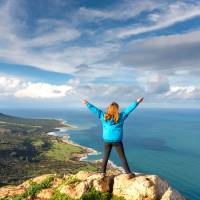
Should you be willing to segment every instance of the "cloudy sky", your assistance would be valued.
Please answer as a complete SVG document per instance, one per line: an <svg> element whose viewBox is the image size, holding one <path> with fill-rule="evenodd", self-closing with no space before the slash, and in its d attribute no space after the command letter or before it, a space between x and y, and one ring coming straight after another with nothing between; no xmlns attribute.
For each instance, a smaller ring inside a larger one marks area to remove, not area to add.
<svg viewBox="0 0 200 200"><path fill-rule="evenodd" d="M178 1L172 0L106 0L102 1L96 0L0 0L0 107L51 107L56 108L81 107L80 98L87 99L93 103L103 107L114 100L125 106L141 96L146 97L142 107L168 107L200 108L200 0L182 0Z"/></svg>

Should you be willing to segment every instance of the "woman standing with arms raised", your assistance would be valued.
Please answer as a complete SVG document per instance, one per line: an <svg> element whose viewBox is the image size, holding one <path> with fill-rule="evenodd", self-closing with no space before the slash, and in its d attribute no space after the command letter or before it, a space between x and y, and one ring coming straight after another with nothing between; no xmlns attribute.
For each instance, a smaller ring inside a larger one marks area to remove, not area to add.
<svg viewBox="0 0 200 200"><path fill-rule="evenodd" d="M120 113L119 110L119 106L116 102L112 102L108 107L107 111L105 112L104 112L98 108L87 101L83 99L83 104L85 104L92 112L96 114L101 121L102 122L103 130L104 150L104 156L103 158L101 172L104 177L105 177L107 164L112 147L113 146L115 146L123 165L123 167L127 175L127 178L131 178L135 177L135 174L131 172L125 155L122 139L123 139L123 127L124 121L133 110L143 101L143 97L139 98L135 101L129 106Z"/></svg>

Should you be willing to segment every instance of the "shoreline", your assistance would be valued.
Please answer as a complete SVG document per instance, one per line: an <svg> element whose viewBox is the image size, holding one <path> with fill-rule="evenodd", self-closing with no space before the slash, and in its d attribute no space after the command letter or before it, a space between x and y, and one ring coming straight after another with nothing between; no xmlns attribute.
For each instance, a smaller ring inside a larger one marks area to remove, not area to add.
<svg viewBox="0 0 200 200"><path fill-rule="evenodd" d="M95 163L101 162L102 160L103 159L93 160L87 160L88 156L91 155L98 155L103 153L92 148L81 145L75 142L70 139L70 135L67 132L68 129L74 129L78 128L78 127L67 123L65 120L61 119L56 119L60 121L62 126L60 127L55 128L56 130L57 131L52 131L47 133L47 134L52 136L59 137L61 138L62 142L67 143L65 144L70 144L81 148L87 152L85 153L79 154L75 154L75 156L78 160L79 161L85 161ZM109 160L108 161L108 167L109 165L113 168L122 172L124 172L124 170L121 166L117 166L113 161ZM58 136L58 133L64 133L64 136L60 135L61 136Z"/></svg>

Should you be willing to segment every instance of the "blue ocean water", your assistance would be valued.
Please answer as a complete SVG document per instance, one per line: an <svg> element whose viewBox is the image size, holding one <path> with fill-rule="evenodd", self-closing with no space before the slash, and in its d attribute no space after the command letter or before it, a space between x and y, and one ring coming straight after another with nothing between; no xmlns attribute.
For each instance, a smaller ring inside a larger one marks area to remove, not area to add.
<svg viewBox="0 0 200 200"><path fill-rule="evenodd" d="M200 126L200 110L184 109L143 109L137 108L127 119L124 125L124 133L123 140L125 151L130 167L133 171L151 174L157 174L164 178L175 188L180 192L189 200L200 200ZM29 109L13 110L1 110L1 112L18 116L26 117L45 118L57 118L66 120L67 122L78 126L79 128L75 130L68 130L67 134L70 134L71 139L79 144L93 148L100 152L103 152L102 130L101 125L96 116L84 108L77 110L63 110L59 109L55 110L33 110ZM115 164L121 166L121 163L115 150L113 148L110 158ZM102 154L90 156L88 158L89 160L102 158Z"/></svg>

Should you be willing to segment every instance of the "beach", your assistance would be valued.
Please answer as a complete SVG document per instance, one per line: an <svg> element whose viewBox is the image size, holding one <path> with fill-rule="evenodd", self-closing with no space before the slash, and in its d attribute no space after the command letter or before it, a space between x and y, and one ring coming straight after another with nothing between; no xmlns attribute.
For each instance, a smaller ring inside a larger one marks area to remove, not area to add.
<svg viewBox="0 0 200 200"><path fill-rule="evenodd" d="M64 143L79 147L82 149L83 149L84 153L74 153L73 156L75 160L80 161L85 161L95 163L100 166L102 159L91 160L87 160L88 156L93 155L98 155L102 154L102 153L92 148L81 145L75 142L70 139L70 135L66 132L69 130L73 130L78 128L78 126L72 125L66 122L65 120L61 119L56 119L60 121L61 125L61 127L57 127L56 130L56 131L46 133L49 135L53 136L60 137ZM113 161L109 160L108 161L108 168L118 172L124 172L124 169L121 167L116 165Z"/></svg>

